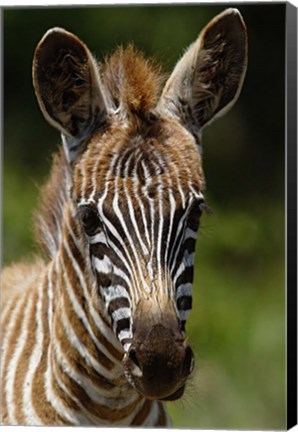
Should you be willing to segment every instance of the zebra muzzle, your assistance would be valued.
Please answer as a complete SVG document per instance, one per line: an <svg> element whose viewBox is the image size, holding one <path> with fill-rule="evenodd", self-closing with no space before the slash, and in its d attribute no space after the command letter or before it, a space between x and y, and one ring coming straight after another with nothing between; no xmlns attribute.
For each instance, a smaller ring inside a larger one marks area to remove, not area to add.
<svg viewBox="0 0 298 432"><path fill-rule="evenodd" d="M173 328L168 328L161 324L155 324L145 337L139 337L135 334L133 342L129 350L124 359L124 369L126 377L133 387L141 394L148 399L161 400L174 400L178 399L183 395L186 381L193 369L194 365L193 352L179 331L174 331Z"/></svg>

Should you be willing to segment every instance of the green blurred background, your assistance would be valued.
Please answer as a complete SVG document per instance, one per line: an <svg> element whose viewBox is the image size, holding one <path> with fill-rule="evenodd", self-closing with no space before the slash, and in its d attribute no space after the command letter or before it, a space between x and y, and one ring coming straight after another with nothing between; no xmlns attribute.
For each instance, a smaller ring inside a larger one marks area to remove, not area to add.
<svg viewBox="0 0 298 432"><path fill-rule="evenodd" d="M215 214L203 217L203 225L197 245L193 309L188 324L187 331L197 357L197 369L183 400L168 404L175 427L192 428L285 429L285 322L284 177L285 147L284 140L285 4L267 4L231 5L239 8L247 24L249 44L249 66L241 95L233 110L203 131L204 164L207 180L207 202ZM77 34L100 60L118 44L125 44L132 41L148 55L154 55L169 73L186 47L194 40L202 27L227 6L202 4L185 6L147 6L60 8L5 9L3 13L4 89L3 202L3 260L6 265L25 257L30 260L37 251L32 234L32 212L38 200L38 187L49 173L52 152L57 150L60 140L59 134L47 124L39 110L31 83L31 66L35 46L48 28L58 25Z"/></svg>

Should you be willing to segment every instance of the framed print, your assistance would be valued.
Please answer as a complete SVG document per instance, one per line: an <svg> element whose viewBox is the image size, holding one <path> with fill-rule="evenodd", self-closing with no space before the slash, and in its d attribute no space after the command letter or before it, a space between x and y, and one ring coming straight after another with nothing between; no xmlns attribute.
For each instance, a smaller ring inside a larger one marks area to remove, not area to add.
<svg viewBox="0 0 298 432"><path fill-rule="evenodd" d="M81 426L245 430L284 430L297 424L297 9L288 2L222 3L43 6L2 8L3 112L2 172L3 262L1 297L2 309L1 411L3 425Z"/></svg>

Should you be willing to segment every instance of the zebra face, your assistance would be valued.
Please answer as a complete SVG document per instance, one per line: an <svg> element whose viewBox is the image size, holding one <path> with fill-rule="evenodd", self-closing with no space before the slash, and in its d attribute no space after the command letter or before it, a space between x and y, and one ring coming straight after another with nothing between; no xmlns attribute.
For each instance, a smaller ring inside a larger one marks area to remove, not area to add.
<svg viewBox="0 0 298 432"><path fill-rule="evenodd" d="M155 144L155 151L148 152L145 141L131 138L130 146L110 157L104 176L101 170L102 186L98 187L98 176L97 167L105 167L106 157L102 156L102 162L97 162L90 169L90 158L92 147L88 149L79 166L78 173L93 172L92 178L85 184L85 188L77 191L80 195L77 199L78 215L82 224L89 250L91 263L99 294L114 331L124 349L124 368L127 379L142 394L151 399L176 399L182 395L185 382L193 368L193 354L185 339L185 325L192 306L192 288L195 245L200 218L204 205L204 197L200 190L201 185L198 170L191 172L193 161L179 160L179 167L173 154L159 151L160 145ZM78 184L83 185L80 178Z"/></svg>
<svg viewBox="0 0 298 432"><path fill-rule="evenodd" d="M154 219L153 212L154 200L150 200L146 203L150 209L149 216L153 216L152 220L144 218L145 233L142 229L141 216L135 207L131 204L131 215L125 219L125 205L129 206L129 198L115 209L92 203L80 205L78 211L89 247L91 261L98 286L108 314L112 319L115 331L126 351L129 347L131 336L131 312L142 298L156 295L157 300L163 303L163 298L174 300L178 314L180 329L184 334L186 321L189 315L192 305L192 289L195 248L200 216L205 206L202 193L190 198L185 208L175 209L174 197L170 198L172 206L168 215L157 214ZM153 223L156 223L156 232L151 232L156 241L156 246L146 242L146 233L154 230Z"/></svg>

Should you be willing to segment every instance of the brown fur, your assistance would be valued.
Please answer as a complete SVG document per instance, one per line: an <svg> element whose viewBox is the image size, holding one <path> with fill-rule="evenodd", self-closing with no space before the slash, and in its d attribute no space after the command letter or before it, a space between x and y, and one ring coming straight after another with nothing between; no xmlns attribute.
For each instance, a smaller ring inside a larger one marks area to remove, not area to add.
<svg viewBox="0 0 298 432"><path fill-rule="evenodd" d="M167 420L166 422L166 417L165 410L161 402L159 402L158 405L159 411L159 415L157 420L154 426L157 427L164 427L165 424L166 426Z"/></svg>
<svg viewBox="0 0 298 432"><path fill-rule="evenodd" d="M5 358L1 357L1 370L2 374L6 370L9 363L15 350L19 334L19 331L23 321L23 314L26 307L28 301L28 297L22 296L22 303L20 307L20 311L17 318L13 324L12 330L9 337L8 348L5 354ZM6 399L3 397L1 407L2 423L6 424L8 419L7 416L7 406ZM5 335L6 328L4 328L4 333L2 330L1 332L2 339ZM2 381L3 389L6 381ZM2 329L3 331L3 326ZM32 293L31 294L32 297Z"/></svg>
<svg viewBox="0 0 298 432"><path fill-rule="evenodd" d="M61 148L58 154L54 155L51 173L48 180L40 191L40 200L39 205L34 214L35 218L35 237L42 250L49 258L53 258L53 251L49 247L46 235L50 233L56 251L58 250L61 239L61 232L62 228L64 207L66 202L69 198L69 192L68 188L70 181L70 168L65 156L63 149Z"/></svg>
<svg viewBox="0 0 298 432"><path fill-rule="evenodd" d="M25 262L17 263L5 268L2 272L1 279L1 307L4 308L7 302L14 297L22 296L27 289L31 287L34 283L38 274L40 274L45 268L45 263L41 258L37 258L34 263Z"/></svg>
<svg viewBox="0 0 298 432"><path fill-rule="evenodd" d="M152 401L146 399L141 409L134 418L131 423L131 426L134 427L141 426L149 413L152 406Z"/></svg>
<svg viewBox="0 0 298 432"><path fill-rule="evenodd" d="M102 80L115 106L119 107L120 103L123 103L128 113L136 113L140 115L147 113L151 109L153 109L157 103L164 77L161 73L161 68L152 60L145 59L144 55L136 50L131 44L127 48L119 47L106 61L103 67L102 74Z"/></svg>

